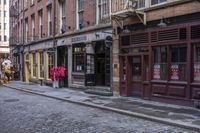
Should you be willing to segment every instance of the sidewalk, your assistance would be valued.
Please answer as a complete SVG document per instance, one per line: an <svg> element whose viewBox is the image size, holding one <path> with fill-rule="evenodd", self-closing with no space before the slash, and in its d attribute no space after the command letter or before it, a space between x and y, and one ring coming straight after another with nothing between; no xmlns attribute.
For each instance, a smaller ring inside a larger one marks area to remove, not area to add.
<svg viewBox="0 0 200 133"><path fill-rule="evenodd" d="M56 99L74 103L82 105L94 107L115 112L122 114L128 115L144 119L158 122L181 127L192 130L199 131L200 133L200 110L194 108L175 105L173 105L138 99L131 97L116 97L114 96L110 97L100 96L89 94L84 93L83 91L64 88L60 89L56 89L51 87L45 86L41 86L37 84L27 84L23 82L19 81L12 81L11 83L3 85L10 88L28 92Z"/></svg>

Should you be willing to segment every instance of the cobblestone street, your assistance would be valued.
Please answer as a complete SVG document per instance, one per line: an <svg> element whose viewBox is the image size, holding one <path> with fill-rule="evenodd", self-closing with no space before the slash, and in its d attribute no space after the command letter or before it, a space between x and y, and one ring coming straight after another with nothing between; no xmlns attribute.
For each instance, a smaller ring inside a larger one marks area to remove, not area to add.
<svg viewBox="0 0 200 133"><path fill-rule="evenodd" d="M106 111L101 110L89 107L82 106L65 102L31 94L23 92L17 91L3 87L1 87L0 90L0 133L65 133L127 133L196 133L194 132L179 128L147 121Z"/></svg>

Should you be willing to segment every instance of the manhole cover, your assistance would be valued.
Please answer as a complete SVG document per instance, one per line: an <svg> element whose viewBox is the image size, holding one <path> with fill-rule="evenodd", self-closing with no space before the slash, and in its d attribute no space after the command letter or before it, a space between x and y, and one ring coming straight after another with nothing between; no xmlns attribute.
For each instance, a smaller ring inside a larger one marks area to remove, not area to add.
<svg viewBox="0 0 200 133"><path fill-rule="evenodd" d="M4 102L16 102L20 100L18 99L6 99L8 100L4 100Z"/></svg>

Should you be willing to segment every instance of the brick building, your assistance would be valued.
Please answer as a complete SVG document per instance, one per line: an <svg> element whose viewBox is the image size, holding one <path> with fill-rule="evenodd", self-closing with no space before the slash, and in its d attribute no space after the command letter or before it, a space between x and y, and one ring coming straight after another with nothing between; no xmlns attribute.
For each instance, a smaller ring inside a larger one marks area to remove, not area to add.
<svg viewBox="0 0 200 133"><path fill-rule="evenodd" d="M103 86L103 88L110 88L110 79L111 75L110 66L110 57L111 43L106 43L106 37L108 41L112 34L112 30L110 18L110 4L109 0L93 0L89 1L83 0L13 0L9 9L14 13L11 16L11 26L12 54L16 61L15 62L20 65L21 80L28 82L35 82L50 85L53 83L50 79L50 68L57 66L62 66L66 68L66 78L62 80L64 86L74 87Z"/></svg>
<svg viewBox="0 0 200 133"><path fill-rule="evenodd" d="M113 90L123 96L130 96L139 97L146 99L186 105L192 105L193 101L192 99L200 92L200 27L200 2L196 0L126 0L128 1L121 0L111 0L112 6L111 14L113 22L113 29L117 32L113 37Z"/></svg>

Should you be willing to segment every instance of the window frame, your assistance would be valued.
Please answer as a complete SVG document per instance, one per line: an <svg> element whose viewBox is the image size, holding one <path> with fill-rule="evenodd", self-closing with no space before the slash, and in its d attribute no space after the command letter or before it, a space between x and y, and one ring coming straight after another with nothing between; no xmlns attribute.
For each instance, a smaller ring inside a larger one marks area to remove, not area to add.
<svg viewBox="0 0 200 133"><path fill-rule="evenodd" d="M153 67L152 65L153 70L152 79L155 80L167 81L168 79L168 75L169 75L168 71L165 71L164 72L164 67L168 70L168 63L169 65L168 58L168 52L167 48L168 50L167 46L155 46L155 48L154 46L152 50L153 58ZM162 58L162 56L164 53L166 57L165 58L165 62ZM163 77L163 73L166 72L165 76L167 77ZM162 52L162 48L165 49L165 52ZM161 57L158 59L154 58L156 57ZM156 54L155 52L154 49L155 50L157 50ZM158 54L160 55L155 55ZM157 74L156 76L154 75ZM157 53L158 52L160 53Z"/></svg>
<svg viewBox="0 0 200 133"><path fill-rule="evenodd" d="M193 54L194 52L193 57L193 79L192 77L193 81L193 82L200 83L200 43L195 43L197 44L193 44ZM196 54L197 54L196 48L197 48L196 46L198 45L198 57L198 59ZM196 80L195 77L195 76L198 76Z"/></svg>
<svg viewBox="0 0 200 133"><path fill-rule="evenodd" d="M85 44L81 44L73 46L72 51L72 68L73 72L84 72L85 70L85 59L86 49ZM84 62L81 64L82 63L77 63L77 61ZM80 58L81 56L83 58ZM79 58L77 58L78 56ZM78 70L79 69L81 70Z"/></svg>
<svg viewBox="0 0 200 133"><path fill-rule="evenodd" d="M187 79L186 74L188 70L187 69L187 45L182 45L178 46L178 45L176 46L171 46L170 49L170 58L171 56L170 63L170 75L169 80L172 81L187 81ZM172 55L173 53L173 49L178 49L178 53L176 52L174 53L178 54L178 59L177 61L173 61L173 58L176 57ZM172 75L174 75L174 73L178 73L176 76L175 74L175 78L178 75L178 77L176 78L180 78L178 79L174 78L174 77L172 79ZM185 58L185 61L182 61L181 53ZM181 52L180 50L182 49L184 48L186 53ZM183 66L184 70L185 71L181 71ZM183 72L185 73L183 73L184 75L184 76L180 74Z"/></svg>
<svg viewBox="0 0 200 133"><path fill-rule="evenodd" d="M165 1L157 0L157 2L155 3L151 2L154 0L149 1L152 3L149 5L154 6L165 3L168 1L166 0Z"/></svg>
<svg viewBox="0 0 200 133"><path fill-rule="evenodd" d="M44 78L44 55L43 51L39 51L41 52L38 52L39 58L39 78L42 79ZM41 71L42 69L43 67L43 71Z"/></svg>
<svg viewBox="0 0 200 133"><path fill-rule="evenodd" d="M35 78L36 78L37 74L36 70L37 68L37 66L36 59L37 61L36 56L36 52L34 53L32 53L32 77Z"/></svg>

